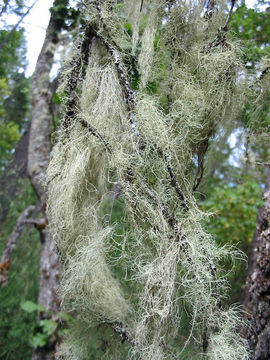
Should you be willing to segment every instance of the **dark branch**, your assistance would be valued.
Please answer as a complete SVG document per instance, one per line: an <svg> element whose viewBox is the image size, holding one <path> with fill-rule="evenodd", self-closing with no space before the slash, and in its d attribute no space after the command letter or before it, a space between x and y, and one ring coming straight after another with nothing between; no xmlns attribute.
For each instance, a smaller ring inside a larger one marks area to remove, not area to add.
<svg viewBox="0 0 270 360"><path fill-rule="evenodd" d="M100 325L105 324L111 327L115 333L119 334L121 339L121 343L123 344L126 341L130 343L133 347L135 344L135 343L131 336L128 332L126 327L120 322L113 322L107 321L103 323Z"/></svg>
<svg viewBox="0 0 270 360"><path fill-rule="evenodd" d="M227 32L228 30L228 25L231 19L232 14L236 1L237 0L232 0L231 7L229 11L229 13L227 17L226 21L223 27L223 31Z"/></svg>
<svg viewBox="0 0 270 360"><path fill-rule="evenodd" d="M190 210L189 209L184 196L182 192L179 184L171 166L168 160L167 155L164 156L164 157L166 165L171 181L171 185L174 187L182 206L186 212L187 211Z"/></svg>
<svg viewBox="0 0 270 360"><path fill-rule="evenodd" d="M208 53L211 49L220 45L224 45L226 42L226 34L228 30L228 25L230 21L232 14L233 9L236 2L236 0L232 0L231 7L229 11L229 13L225 22L224 26L219 29L216 37L211 43L207 45L203 51L204 52Z"/></svg>
<svg viewBox="0 0 270 360"><path fill-rule="evenodd" d="M212 134L212 130L210 130L210 131L205 139L200 145L198 148L197 155L198 153L198 165L197 172L195 178L195 182L193 188L193 192L195 192L200 184L203 177L204 171L204 162L206 153L208 149L209 144L209 140Z"/></svg>
<svg viewBox="0 0 270 360"><path fill-rule="evenodd" d="M263 79L267 74L270 70L270 66L267 66L262 72L259 78L259 80L263 80Z"/></svg>
<svg viewBox="0 0 270 360"><path fill-rule="evenodd" d="M141 0L140 11L141 12L142 12L144 1L145 0Z"/></svg>
<svg viewBox="0 0 270 360"><path fill-rule="evenodd" d="M102 136L95 127L94 127L90 124L83 120L80 120L81 125L86 128L87 128L90 133L101 141L104 146L104 148L109 152L107 153L112 153L112 150L109 144Z"/></svg>
<svg viewBox="0 0 270 360"><path fill-rule="evenodd" d="M78 52L74 57L71 62L72 69L71 74L68 81L67 91L69 95L68 94L68 99L66 105L66 111L63 123L64 128L69 128L69 127L73 120L75 120L77 113L77 102L78 100L76 91L77 89L78 83L81 73L83 70L82 68L87 66L90 54L90 48L94 37L94 33L92 27L93 26L88 26L85 30L83 38L78 46Z"/></svg>

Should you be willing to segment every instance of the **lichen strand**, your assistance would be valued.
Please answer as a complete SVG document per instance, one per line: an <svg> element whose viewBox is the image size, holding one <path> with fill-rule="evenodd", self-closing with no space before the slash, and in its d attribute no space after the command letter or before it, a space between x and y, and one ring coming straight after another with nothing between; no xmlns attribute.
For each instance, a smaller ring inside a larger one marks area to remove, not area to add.
<svg viewBox="0 0 270 360"><path fill-rule="evenodd" d="M194 156L198 156L201 148L219 125L239 114L244 98L242 81L235 76L241 69L237 44L226 41L213 48L209 47L225 19L219 12L214 12L209 22L201 18L202 6L195 2L187 6L175 0L168 6L162 1L145 1L141 10L141 1L132 1L136 17L132 22L133 37L127 35L124 24L131 11L131 1L126 1L120 6L106 0L96 9L96 1L89 1L88 14L94 13L91 21L98 34L92 45L84 82L78 89L77 115L68 129L60 126L58 138L47 173L48 183L48 213L49 223L61 256L64 272L61 289L63 302L79 321L84 335L76 339L75 325L59 356L68 359L86 359L89 353L89 338L95 325L102 324L112 329L114 339L119 337L119 325L128 330L130 347L125 345L116 347L115 342L106 342L105 357L150 360L187 358L185 347L193 340L195 356L216 360L248 360L248 351L237 331L240 323L239 310L234 308L222 309L221 305L228 284L216 267L224 257L238 258L242 256L240 252L227 246L219 248L212 237L205 232L202 224L206 215L199 210L193 193L194 173ZM121 184L121 204L125 213L125 227L122 222L111 224L106 220L112 215L105 204L111 198L110 190L115 183ZM120 70L124 68L128 58L132 59L128 64L134 63L134 54L138 54L139 89L130 102L126 89L129 85ZM190 319L190 334L183 345L178 336L184 311ZM108 15L108 8L115 23L112 28ZM120 227L125 233L117 237L116 229ZM126 278L118 278L119 273L126 274ZM66 70L67 78L73 72Z"/></svg>

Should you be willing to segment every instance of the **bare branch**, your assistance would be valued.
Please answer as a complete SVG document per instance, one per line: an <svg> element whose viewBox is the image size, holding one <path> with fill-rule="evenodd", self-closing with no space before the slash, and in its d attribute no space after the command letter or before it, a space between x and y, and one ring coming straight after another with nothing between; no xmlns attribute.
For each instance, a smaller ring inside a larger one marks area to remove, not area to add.
<svg viewBox="0 0 270 360"><path fill-rule="evenodd" d="M165 153L163 156L168 172L171 180L171 184L174 188L176 192L181 203L181 205L184 209L186 211L190 210L189 209L184 196L182 192L176 176L174 172L168 159L168 157Z"/></svg>
<svg viewBox="0 0 270 360"><path fill-rule="evenodd" d="M257 165L266 166L266 167L270 167L270 162L256 162Z"/></svg>
<svg viewBox="0 0 270 360"><path fill-rule="evenodd" d="M209 146L209 140L212 134L212 130L210 130L207 136L201 144L199 145L197 153L198 157L198 166L194 184L193 188L193 192L195 192L200 184L203 177L204 171L204 164L205 156Z"/></svg>
<svg viewBox="0 0 270 360"><path fill-rule="evenodd" d="M232 13L234 6L235 6L236 0L232 0L231 7L229 11L229 13L227 17L226 21L223 27L223 31L227 31L228 29L228 25L231 19Z"/></svg>
<svg viewBox="0 0 270 360"><path fill-rule="evenodd" d="M262 80L267 74L270 70L270 66L267 66L262 72L259 78L259 80Z"/></svg>
<svg viewBox="0 0 270 360"><path fill-rule="evenodd" d="M8 3L9 5L9 0L4 0L4 4L2 6L0 13L0 17L7 11Z"/></svg>
<svg viewBox="0 0 270 360"><path fill-rule="evenodd" d="M203 51L204 52L208 53L211 49L220 45L224 45L226 42L226 34L228 30L228 25L231 18L233 9L236 2L236 0L232 0L231 7L229 11L229 13L225 22L224 26L219 29L216 37L212 42L207 45Z"/></svg>
<svg viewBox="0 0 270 360"><path fill-rule="evenodd" d="M102 136L95 127L94 127L90 124L83 120L80 120L81 125L86 128L88 129L88 131L101 141L105 148L108 152L108 153L112 153L112 150L109 144Z"/></svg>
<svg viewBox="0 0 270 360"><path fill-rule="evenodd" d="M23 14L19 21L14 26L4 39L2 41L0 44L0 51L1 51L3 47L8 41L12 35L16 30L17 28L23 20L29 13L34 6L37 2L39 0L35 0L33 4L29 7L25 14Z"/></svg>
<svg viewBox="0 0 270 360"><path fill-rule="evenodd" d="M7 242L1 258L0 267L0 285L6 285L8 282L8 270L11 264L11 256L17 240L21 234L29 216L33 213L36 208L35 206L29 206L29 207L25 209L19 217L18 219L15 227Z"/></svg>
<svg viewBox="0 0 270 360"><path fill-rule="evenodd" d="M130 343L133 347L134 345L134 341L129 333L128 334L127 328L125 325L120 322L115 322L105 321L105 322L100 324L100 325L104 324L110 326L113 330L116 333L120 335L122 345L125 341L126 341Z"/></svg>

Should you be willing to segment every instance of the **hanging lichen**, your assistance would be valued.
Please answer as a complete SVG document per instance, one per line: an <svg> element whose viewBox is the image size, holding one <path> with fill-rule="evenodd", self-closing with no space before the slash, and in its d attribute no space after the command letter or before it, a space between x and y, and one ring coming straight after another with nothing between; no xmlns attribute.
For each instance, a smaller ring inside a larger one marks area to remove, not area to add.
<svg viewBox="0 0 270 360"><path fill-rule="evenodd" d="M241 69L238 45L226 40L222 2L209 18L203 15L203 5L197 2L183 3L179 1L126 1L122 4L107 0L87 2L86 15L88 21L83 38L79 40L72 60L66 69L63 83L66 90L66 112L48 170L48 218L63 264L63 276L61 290L63 303L77 320L58 356L67 359L87 359L89 355L89 342L94 328L102 326L112 331L104 349L104 357L110 359L130 358L148 360L187 358L183 352L191 339L195 345L196 358L248 360L248 351L237 331L241 321L235 308L223 309L222 304L228 284L218 269L218 265L224 257L241 258L241 253L228 247L218 248L214 240L203 228L203 220L207 215L201 212L195 203L194 190L201 176L200 169L209 139L220 124L233 120L243 106L243 85L237 74ZM111 217L112 206L106 206L112 197L111 192L117 183L121 189L120 202L124 212L124 222L111 224L106 219ZM190 320L190 334L184 344L179 342L178 335L183 313L187 313ZM124 276L120 278L115 268L117 264ZM130 85L135 73L137 77L135 84ZM117 232L119 225L124 233L120 236ZM133 34L126 31L129 25Z"/></svg>

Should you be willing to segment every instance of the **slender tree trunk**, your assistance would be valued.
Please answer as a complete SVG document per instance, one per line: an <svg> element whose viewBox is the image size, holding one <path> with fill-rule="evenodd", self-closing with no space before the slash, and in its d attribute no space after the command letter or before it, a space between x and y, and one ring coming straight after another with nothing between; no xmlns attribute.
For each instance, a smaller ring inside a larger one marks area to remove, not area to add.
<svg viewBox="0 0 270 360"><path fill-rule="evenodd" d="M19 179L25 177L27 172L27 152L29 141L29 125L22 135L20 140L17 145L14 153L9 163L0 179L0 226L2 225L6 218L8 214L11 203L17 194L18 192Z"/></svg>
<svg viewBox="0 0 270 360"><path fill-rule="evenodd" d="M252 359L257 360L270 360L270 171L269 169L267 179L266 190L263 197L265 204L264 208L260 210L257 222L257 227L253 240L252 253L250 258L247 278L243 302L247 309L252 321L252 327L247 330L246 336L249 342L252 353Z"/></svg>
<svg viewBox="0 0 270 360"><path fill-rule="evenodd" d="M39 294L38 302L46 308L47 312L42 316L49 317L48 310L53 314L57 314L59 304L57 299L56 290L58 286L59 270L59 264L53 240L46 227L46 217L45 213L46 203L46 193L43 184L43 182L49 161L50 147L50 128L52 116L50 110L50 100L51 96L50 87L50 79L49 75L53 64L54 46L57 42L56 23L52 15L48 26L44 43L40 54L37 63L33 78L32 91L33 103L33 107L30 132L28 154L28 173L34 188L42 204L44 217L44 229L41 230L41 235L42 245L40 267ZM52 359L55 343L53 342L43 348L39 348L33 352L32 360Z"/></svg>

